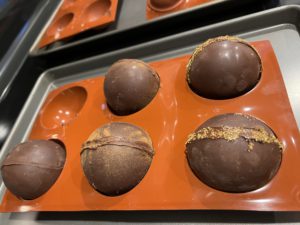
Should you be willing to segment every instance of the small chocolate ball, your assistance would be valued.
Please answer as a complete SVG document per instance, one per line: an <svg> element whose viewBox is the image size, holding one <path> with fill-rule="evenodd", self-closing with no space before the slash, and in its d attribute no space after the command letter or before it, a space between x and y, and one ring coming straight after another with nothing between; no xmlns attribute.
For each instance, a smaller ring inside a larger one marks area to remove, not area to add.
<svg viewBox="0 0 300 225"><path fill-rule="evenodd" d="M160 80L158 75L152 68L142 61L138 60L130 59L124 59L119 61L118 61L111 66L105 77L104 84L104 92L106 99L108 105L112 112L118 115L128 115L136 112L142 109L152 101L158 91L160 84Z"/></svg>
<svg viewBox="0 0 300 225"><path fill-rule="evenodd" d="M211 99L226 99L236 97L244 94L254 88L260 79L262 70L262 63L260 57L255 49L245 41L235 37L224 36L213 39L210 39L197 47L189 61L187 71L187 81L191 89L200 96Z"/></svg>
<svg viewBox="0 0 300 225"><path fill-rule="evenodd" d="M175 8L183 2L183 0L148 0L148 4L150 7L152 9L160 12L172 10L174 8Z"/></svg>
<svg viewBox="0 0 300 225"><path fill-rule="evenodd" d="M92 187L101 193L108 196L113 196L120 195L127 192L136 186L143 178L147 172L151 164L154 153L151 140L148 134L142 129L129 123L113 122L114 123L107 124L94 131L83 145L81 153L81 162L84 172L84 173Z"/></svg>
<svg viewBox="0 0 300 225"><path fill-rule="evenodd" d="M41 140L32 140L19 144L10 152L2 163L1 170L3 181L8 190L18 197L27 200L31 200L39 197L49 190L59 176L63 168L66 157L66 150L61 146L53 141Z"/></svg>
<svg viewBox="0 0 300 225"><path fill-rule="evenodd" d="M220 191L238 193L246 192L254 190L264 186L275 176L280 166L282 158L282 145L273 132L267 125L253 117L241 114L223 114L210 119L200 126L194 133L190 135L186 144L186 154L190 167L196 176L204 183Z"/></svg>

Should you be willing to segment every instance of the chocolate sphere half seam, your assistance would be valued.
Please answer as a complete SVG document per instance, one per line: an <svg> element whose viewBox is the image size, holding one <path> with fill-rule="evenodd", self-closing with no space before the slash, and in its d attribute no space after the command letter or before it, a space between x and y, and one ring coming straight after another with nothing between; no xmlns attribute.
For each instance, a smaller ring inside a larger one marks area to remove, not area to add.
<svg viewBox="0 0 300 225"><path fill-rule="evenodd" d="M260 77L263 71L261 58L258 52L257 51L251 44L244 40L240 38L231 36L221 36L219 37L209 39L203 43L197 46L189 60L187 66L187 74L186 79L189 84L190 84L190 77L189 79L190 74L191 66L195 58L204 48L213 43L217 42L226 41L230 41L237 42L243 44L244 44L252 49L257 55L260 62Z"/></svg>
<svg viewBox="0 0 300 225"><path fill-rule="evenodd" d="M41 165L37 163L21 162L16 161L14 162L6 163L4 162L1 167L1 169L5 166L22 165L35 167L40 168L46 169L59 170L63 169L64 165L60 166L45 165Z"/></svg>
<svg viewBox="0 0 300 225"><path fill-rule="evenodd" d="M220 191L232 193L243 193L256 190L266 185L273 179L280 169L283 157L283 144L278 140L276 135L270 127L261 120L249 115L237 113L227 113L214 116L203 123L194 131L187 141L185 152L190 169L199 180L210 187Z"/></svg>
<svg viewBox="0 0 300 225"><path fill-rule="evenodd" d="M187 144L191 142L196 140L207 139L224 139L228 141L233 141L241 137L245 139L248 143L248 151L251 151L253 148L253 142L263 143L268 144L276 144L279 148L281 151L283 148L283 146L281 142L273 135L268 133L265 129L261 128L253 129L255 128L246 128L236 127L225 126L221 127L205 127L201 129L194 133L190 134L186 143Z"/></svg>
<svg viewBox="0 0 300 225"><path fill-rule="evenodd" d="M100 147L108 145L113 145L131 147L137 149L144 152L150 156L151 157L155 156L154 155L154 152L151 147L146 144L142 142L134 141L134 142L129 140L129 139L123 137L111 136L109 137L103 137L97 140L88 141L82 145L82 149L81 153L86 150L96 150Z"/></svg>
<svg viewBox="0 0 300 225"><path fill-rule="evenodd" d="M92 187L97 191L107 196L115 196L127 193L138 185L142 180L148 171L150 167L153 158L154 152L151 139L148 133L141 128L133 124L122 122L112 122L102 126L94 131L82 145L82 150L80 155L81 159L81 165L85 176Z"/></svg>
<svg viewBox="0 0 300 225"><path fill-rule="evenodd" d="M1 166L1 173L3 181L8 190L17 197L22 199L29 200L35 199L45 194L55 183L59 178L65 165L66 157L66 149L53 141L47 140L33 140L31 141L27 141L16 146L9 153L6 157Z"/></svg>

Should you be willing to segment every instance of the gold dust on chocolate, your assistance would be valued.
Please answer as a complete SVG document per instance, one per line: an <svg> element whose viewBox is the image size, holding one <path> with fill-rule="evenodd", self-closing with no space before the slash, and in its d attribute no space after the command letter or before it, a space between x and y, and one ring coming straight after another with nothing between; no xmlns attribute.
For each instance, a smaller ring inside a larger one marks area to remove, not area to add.
<svg viewBox="0 0 300 225"><path fill-rule="evenodd" d="M260 120L250 115L235 113L229 113L216 116L209 119L199 126L188 138L186 145L186 156L190 167L192 171L200 181L216 190L233 193L242 193L252 191L262 187L272 180L279 170L282 161L283 151L283 145L278 139L272 129L266 124Z"/></svg>
<svg viewBox="0 0 300 225"><path fill-rule="evenodd" d="M104 137L90 141L88 141L82 145L82 151L89 149L92 150L96 150L104 146L111 145L122 146L129 147L137 149L141 151L143 151L151 157L155 156L154 155L154 153L151 147L149 147L149 145L142 141L134 141L134 142L128 138L120 137L114 136L116 137Z"/></svg>
<svg viewBox="0 0 300 225"><path fill-rule="evenodd" d="M228 141L233 141L241 137L245 139L248 143L248 151L252 151L254 143L252 142L256 142L268 144L277 144L280 150L284 149L282 144L273 134L269 134L264 128L260 127L255 129L251 128L247 128L235 127L223 126L225 127L206 127L201 129L195 133L192 133L188 138L187 143L190 143L191 141L203 139L224 139Z"/></svg>
<svg viewBox="0 0 300 225"><path fill-rule="evenodd" d="M186 79L189 86L194 93L202 97L212 99L227 99L240 96L251 90L259 82L262 72L262 61L256 49L250 44L240 38L228 36L222 36L215 38L209 39L195 49L187 65Z"/></svg>
<svg viewBox="0 0 300 225"><path fill-rule="evenodd" d="M225 35L226 36L221 36L214 38L209 39L203 43L196 47L187 65L187 78L188 82L190 82L190 78L189 78L191 67L192 62L194 61L196 56L203 51L203 49L212 44L213 43L223 41L229 41L242 43L249 46L255 51L258 56L259 54L254 47L249 44L249 43L242 39L237 37Z"/></svg>
<svg viewBox="0 0 300 225"><path fill-rule="evenodd" d="M154 154L151 138L143 129L132 124L119 122L113 122L104 125L93 132L85 143L83 143L81 153L81 163L85 175L92 187L102 194L109 196L115 196L123 194L134 188L143 178L146 174L151 164Z"/></svg>

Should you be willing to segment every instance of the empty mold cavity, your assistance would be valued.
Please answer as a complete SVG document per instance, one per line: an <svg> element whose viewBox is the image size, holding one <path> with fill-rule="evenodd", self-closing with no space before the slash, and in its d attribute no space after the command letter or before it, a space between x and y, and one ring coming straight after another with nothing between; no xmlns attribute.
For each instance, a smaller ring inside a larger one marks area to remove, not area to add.
<svg viewBox="0 0 300 225"><path fill-rule="evenodd" d="M82 87L77 86L64 90L54 97L54 98L47 102L45 107L42 111L41 120L42 125L47 128L51 129L69 124L71 121L75 119L82 108L87 98L87 94L86 90Z"/></svg>
<svg viewBox="0 0 300 225"><path fill-rule="evenodd" d="M109 14L109 10L111 6L111 1L109 0L98 0L94 2L86 8L84 14L83 12L83 16L87 21L92 22L97 20L103 16L107 15Z"/></svg>
<svg viewBox="0 0 300 225"><path fill-rule="evenodd" d="M56 33L58 33L62 31L70 24L74 17L74 14L70 12L68 13L67 13L62 16L58 19L57 20L52 26L49 31L49 34L52 35Z"/></svg>

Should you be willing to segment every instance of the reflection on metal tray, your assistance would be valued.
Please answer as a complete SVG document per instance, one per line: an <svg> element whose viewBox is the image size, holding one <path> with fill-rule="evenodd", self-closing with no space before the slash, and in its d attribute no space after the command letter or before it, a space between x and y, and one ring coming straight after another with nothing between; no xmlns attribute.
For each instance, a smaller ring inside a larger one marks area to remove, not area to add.
<svg viewBox="0 0 300 225"><path fill-rule="evenodd" d="M300 65L298 61L300 57L300 42L298 26L300 19L300 6L285 6L209 26L168 37L132 47L55 68L45 72L38 80L5 144L4 145L0 154L1 159L5 156L12 146L26 139L37 114L43 102L49 91L59 86L69 82L95 76L106 71L111 64L118 59L125 58L138 58L148 61L152 61L179 55L190 53L196 45L208 38L226 34L234 34L252 41L257 40L266 39L270 40L275 51L282 73L292 107L299 128L300 126L300 106L299 95L300 77L297 72L300 71ZM206 224L209 222L223 224L222 222L241 223L273 222L279 219L279 222L290 221L297 225L300 217L298 213L259 213L237 212L177 212L136 212L120 213L120 219L111 218L119 216L119 212L111 213L99 213L103 216L96 216L95 212L87 213L37 213L15 214L1 214L2 224L12 224L16 222L21 225L23 219L25 224L36 224L36 220L46 223L57 222L57 224L80 224L85 220L89 220L84 224L98 224L99 220L115 222L139 222L145 224L167 222L177 222L169 218L176 218L181 222L185 224L201 223ZM1 187L3 194L4 188L4 184ZM183 218L177 215L183 214ZM213 217L213 219L206 219L209 217ZM162 218L160 221L156 218Z"/></svg>

